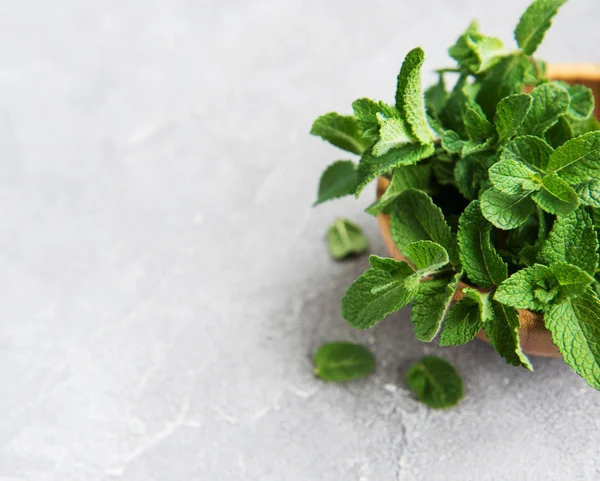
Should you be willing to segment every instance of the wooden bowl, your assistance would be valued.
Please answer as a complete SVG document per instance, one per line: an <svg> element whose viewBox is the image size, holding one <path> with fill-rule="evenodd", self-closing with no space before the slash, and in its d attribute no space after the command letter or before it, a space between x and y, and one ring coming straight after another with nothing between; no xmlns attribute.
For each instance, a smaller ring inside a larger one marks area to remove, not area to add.
<svg viewBox="0 0 600 481"><path fill-rule="evenodd" d="M562 357L557 348L552 341L550 332L546 329L541 314L526 310L519 310L520 329L519 333L521 345L523 352L529 355L547 357ZM574 84L582 84L592 89L595 97L599 101L596 105L595 116L600 119L600 65L592 64L559 64L548 66L548 76L555 80L560 80ZM407 260L397 247L391 237L390 220L388 215L380 214L377 217L379 227L389 254L397 260ZM379 199L389 184L388 179L380 178L378 182L377 192ZM468 286L461 282L452 301L456 302L464 296L463 289ZM489 343L489 339L482 329L476 337Z"/></svg>

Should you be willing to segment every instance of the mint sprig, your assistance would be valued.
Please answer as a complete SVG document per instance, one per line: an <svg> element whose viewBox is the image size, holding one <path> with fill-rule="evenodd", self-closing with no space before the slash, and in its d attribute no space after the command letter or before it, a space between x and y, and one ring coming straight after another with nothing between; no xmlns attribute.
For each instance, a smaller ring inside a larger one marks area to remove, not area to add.
<svg viewBox="0 0 600 481"><path fill-rule="evenodd" d="M363 97L352 104L353 116L329 113L316 120L311 132L360 157L358 161L338 161L327 168L320 182L317 203L352 194L358 196L370 182L382 176L390 182L382 196L365 210L372 215L388 215L392 239L405 260L370 257L370 268L349 287L342 303L342 316L354 327L365 330L412 302L411 318L417 338L428 343L439 335L441 345L458 345L470 341L483 329L497 352L511 365L533 368L520 344L520 309L539 314L567 363L593 387L600 389L600 271L598 254L600 222L600 123L592 116L595 105L594 92L584 85L571 85L546 78L546 63L533 57L559 9L567 0L535 0L523 14L514 32L518 48L505 47L502 42L481 32L477 23L472 23L448 50L456 66L438 70L439 80L423 92L420 78L426 55L419 47L408 53L400 69L393 105ZM422 366L414 373L423 388L433 389L427 382L430 369Z"/></svg>

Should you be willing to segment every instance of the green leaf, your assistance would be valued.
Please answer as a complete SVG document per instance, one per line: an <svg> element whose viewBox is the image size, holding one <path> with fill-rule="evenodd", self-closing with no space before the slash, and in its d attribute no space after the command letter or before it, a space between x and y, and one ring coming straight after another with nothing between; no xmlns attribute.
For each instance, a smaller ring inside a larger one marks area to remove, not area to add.
<svg viewBox="0 0 600 481"><path fill-rule="evenodd" d="M453 154L457 154L461 153L464 145L464 141L460 138L459 134L451 130L448 130L444 132L442 139L442 146L447 153Z"/></svg>
<svg viewBox="0 0 600 481"><path fill-rule="evenodd" d="M427 145L433 143L434 137L427 123L425 112L424 100L421 88L421 80L420 71L425 59L424 51L420 48L416 48L409 52L404 61L398 76L398 80L396 96L396 106L401 113L408 124L413 135L423 144Z"/></svg>
<svg viewBox="0 0 600 481"><path fill-rule="evenodd" d="M581 208L566 216L560 217L556 220L548 237L544 243L538 258L539 262L548 265L557 262L563 262L577 266L591 275L595 273L598 263L598 240L593 220L585 210Z"/></svg>
<svg viewBox="0 0 600 481"><path fill-rule="evenodd" d="M388 315L399 310L408 304L416 295L419 285L419 278L413 275L413 270L408 264L403 263L394 270L381 270L376 262L377 268L373 267L365 272L351 284L342 300L342 316L352 326L359 329L366 329L371 327Z"/></svg>
<svg viewBox="0 0 600 481"><path fill-rule="evenodd" d="M393 203L402 192L408 189L413 188L421 190L425 190L429 187L431 180L431 165L425 164L419 164L412 166L401 166L394 169L390 183L380 199L366 209L366 212L372 215L377 215L379 212L388 213L388 209L391 203Z"/></svg>
<svg viewBox="0 0 600 481"><path fill-rule="evenodd" d="M405 252L407 246L413 242L421 240L431 240L445 248L449 255L452 262L455 266L460 265L456 245L456 240L445 220L444 215L427 194L421 191L410 189L403 192L398 198L391 212L391 236L401 252Z"/></svg>
<svg viewBox="0 0 600 481"><path fill-rule="evenodd" d="M541 190L533 194L532 198L543 210L552 214L562 215L566 215L574 211L579 206L579 198L575 190L562 180L555 174L549 174L543 177L543 186Z"/></svg>
<svg viewBox="0 0 600 481"><path fill-rule="evenodd" d="M570 97L570 102L567 114L569 118L575 121L583 121L591 118L595 107L595 101L593 91L589 88L583 85L576 85L560 84L567 89Z"/></svg>
<svg viewBox="0 0 600 481"><path fill-rule="evenodd" d="M497 63L502 56L506 54L502 41L498 38L485 36L479 33L477 22L473 21L466 31L449 50L449 55L456 60L461 67L472 73L478 74L485 71Z"/></svg>
<svg viewBox="0 0 600 481"><path fill-rule="evenodd" d="M412 304L411 317L416 337L421 341L428 342L432 341L439 332L446 313L449 308L463 272L458 272L453 277L447 278L428 280L423 280L420 285L416 296Z"/></svg>
<svg viewBox="0 0 600 481"><path fill-rule="evenodd" d="M520 133L541 136L557 122L560 116L566 113L569 107L570 101L569 92L564 88L557 84L551 83L545 83L534 88L530 94L532 98L532 105L520 129Z"/></svg>
<svg viewBox="0 0 600 481"><path fill-rule="evenodd" d="M319 136L323 139L340 148L356 154L361 154L368 146L370 142L362 136L363 134L358 125L357 119L352 116L343 116L333 112L319 117L314 121L310 134Z"/></svg>
<svg viewBox="0 0 600 481"><path fill-rule="evenodd" d="M516 228L525 222L533 212L534 204L531 200L529 194L518 196L513 196L507 195L495 189L489 189L482 194L481 199L481 209L485 218L495 226L504 230L508 230Z"/></svg>
<svg viewBox="0 0 600 481"><path fill-rule="evenodd" d="M494 299L500 303L520 309L529 309L535 311L544 311L551 305L568 298L582 294L593 281L592 277L584 271L575 266L564 263L553 263L549 267L538 264L518 271L500 285L495 294Z"/></svg>
<svg viewBox="0 0 600 481"><path fill-rule="evenodd" d="M379 139L373 147L372 152L375 157L380 157L393 149L396 149L418 141L416 140L407 129L407 127L403 120L395 118L386 118L382 115L378 113L377 116L380 126Z"/></svg>
<svg viewBox="0 0 600 481"><path fill-rule="evenodd" d="M409 388L415 395L417 399L431 408L438 409L450 408L458 404L463 397L463 382L459 374L451 364L441 358L433 356L425 356L418 362L412 365L407 374L407 380Z"/></svg>
<svg viewBox="0 0 600 481"><path fill-rule="evenodd" d="M417 270L416 273L422 277L429 276L449 263L449 257L447 251L440 245L434 242L427 240L423 240L408 244L405 249L405 254L410 261L414 264Z"/></svg>
<svg viewBox="0 0 600 481"><path fill-rule="evenodd" d="M315 206L326 201L342 197L348 195L354 194L356 187L356 165L351 161L337 161L327 167L322 175L319 184L317 201L313 205Z"/></svg>
<svg viewBox="0 0 600 481"><path fill-rule="evenodd" d="M548 143L555 149L559 147L576 136L573 129L569 123L565 116L561 116L558 121L552 128L547 131L545 136Z"/></svg>
<svg viewBox="0 0 600 481"><path fill-rule="evenodd" d="M359 254L365 251L368 247L368 243L362 231L358 226L346 219L337 219L334 224L329 227L327 234L327 240L329 251L332 257L337 260L345 258L349 256Z"/></svg>
<svg viewBox="0 0 600 481"><path fill-rule="evenodd" d="M508 267L492 245L490 237L492 226L482 215L479 201L472 201L460 217L458 235L459 249L461 262L470 280L482 287L490 287L494 285L499 285L508 277Z"/></svg>
<svg viewBox="0 0 600 481"><path fill-rule="evenodd" d="M356 196L358 196L365 186L378 177L399 166L414 165L419 161L429 157L434 153L435 149L433 145L407 144L406 146L392 150L385 154L379 157L374 156L369 150L362 155L357 172L357 183Z"/></svg>
<svg viewBox="0 0 600 481"><path fill-rule="evenodd" d="M504 57L493 67L486 73L476 100L482 107L488 118L492 118L501 99L514 94L518 94L522 92L525 85L532 85L537 83L537 74L534 65L530 59L519 52L515 54Z"/></svg>
<svg viewBox="0 0 600 481"><path fill-rule="evenodd" d="M542 186L542 179L540 174L534 171L521 162L507 158L498 162L490 167L489 172L490 181L497 190L507 195L518 196L526 195L534 191L539 190Z"/></svg>
<svg viewBox="0 0 600 481"><path fill-rule="evenodd" d="M363 132L363 137L375 140L379 133L380 124L378 118L378 113L387 119L401 119L400 115L396 108L383 102L377 102L367 98L362 98L355 101L352 105L355 118L359 127Z"/></svg>
<svg viewBox="0 0 600 481"><path fill-rule="evenodd" d="M372 353L366 348L361 345L348 342L335 342L322 345L314 354L315 375L326 381L348 381L370 375L375 369L375 359Z"/></svg>
<svg viewBox="0 0 600 481"><path fill-rule="evenodd" d="M551 305L545 314L545 325L551 331L553 341L563 356L564 361L569 365L595 389L600 390L600 344L598 340L600 336L600 302L593 291L589 290L583 295L573 299L569 299L557 304Z"/></svg>
<svg viewBox="0 0 600 481"><path fill-rule="evenodd" d="M500 160L505 161L510 160L519 162L544 172L546 169L549 159L554 150L542 138L531 136L520 136L515 138L504 147L501 154Z"/></svg>
<svg viewBox="0 0 600 481"><path fill-rule="evenodd" d="M538 48L551 24L552 19L559 9L568 0L535 0L523 14L515 30L515 38L520 48L528 55L532 55Z"/></svg>
<svg viewBox="0 0 600 481"><path fill-rule="evenodd" d="M494 122L499 137L498 141L501 144L509 140L512 136L516 134L527 115L530 109L532 102L532 97L526 94L514 94L499 100L497 107Z"/></svg>
<svg viewBox="0 0 600 481"><path fill-rule="evenodd" d="M591 178L600 179L600 132L591 132L568 141L560 147L556 149L549 159L548 168L548 172L555 172L564 180L571 185L588 182Z"/></svg>
<svg viewBox="0 0 600 481"><path fill-rule="evenodd" d="M572 121L570 125L571 130L571 136L564 141L572 139L571 138L580 136L590 132L592 132L600 130L600 123L593 116L588 119L581 121ZM565 120L566 125L570 124Z"/></svg>
<svg viewBox="0 0 600 481"><path fill-rule="evenodd" d="M514 308L506 306L495 301L492 301L493 316L484 324L484 330L490 340L490 342L498 354L505 359L507 363L516 366L521 366L529 370L533 370L531 363L521 349L519 335L520 321L519 323L518 313Z"/></svg>
<svg viewBox="0 0 600 481"><path fill-rule="evenodd" d="M489 181L488 170L494 163L497 159L496 154L484 153L475 153L459 159L454 168L454 177L457 187L463 196L470 200L476 199L483 190L485 190L491 186Z"/></svg>
<svg viewBox="0 0 600 481"><path fill-rule="evenodd" d="M467 82L468 76L461 76L456 83L443 108L440 113L439 117L442 124L446 130L452 130L461 136L466 136L466 130L464 120L466 109L471 105L471 100L464 90L468 86Z"/></svg>
<svg viewBox="0 0 600 481"><path fill-rule="evenodd" d="M465 112L464 117L464 123L468 136L473 140L481 142L491 137L494 133L494 129L491 123L487 119L481 108L468 107Z"/></svg>
<svg viewBox="0 0 600 481"><path fill-rule="evenodd" d="M467 288L463 291L465 295L462 299L452 306L447 315L440 338L440 346L452 346L465 344L473 339L482 328L489 314L484 304L488 294L482 294L474 289Z"/></svg>
<svg viewBox="0 0 600 481"><path fill-rule="evenodd" d="M439 75L438 83L428 88L425 92L425 99L426 109L429 114L437 117L442 110L448 99L449 95L446 89L443 74Z"/></svg>

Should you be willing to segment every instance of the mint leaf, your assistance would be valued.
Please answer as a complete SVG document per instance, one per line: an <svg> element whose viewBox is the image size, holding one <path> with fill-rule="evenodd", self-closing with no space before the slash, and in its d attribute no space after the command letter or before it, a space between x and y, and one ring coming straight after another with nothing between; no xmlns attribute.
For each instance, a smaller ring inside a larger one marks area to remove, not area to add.
<svg viewBox="0 0 600 481"><path fill-rule="evenodd" d="M501 144L509 140L512 136L516 134L527 115L531 107L532 101L532 97L525 94L514 94L499 100L497 107L494 122L498 135L498 142Z"/></svg>
<svg viewBox="0 0 600 481"><path fill-rule="evenodd" d="M515 38L519 46L527 55L531 55L535 52L542 41L546 32L551 25L551 20L560 8L567 0L535 0L523 14L515 30Z"/></svg>
<svg viewBox="0 0 600 481"><path fill-rule="evenodd" d="M314 121L310 133L313 135L319 136L323 139L340 148L356 154L360 154L369 146L369 141L363 137L356 118L352 116L343 116L333 112L319 117Z"/></svg>
<svg viewBox="0 0 600 481"><path fill-rule="evenodd" d="M322 175L319 184L317 201L312 205L315 206L326 201L342 197L348 195L354 194L356 187L356 165L351 161L337 161L327 167Z"/></svg>
<svg viewBox="0 0 600 481"><path fill-rule="evenodd" d="M404 61L398 76L398 80L396 96L396 106L403 115L410 128L411 132L422 144L427 145L433 143L434 137L427 123L423 96L421 88L421 83L420 70L424 62L425 56L424 51L420 48L416 48L409 52Z"/></svg>
<svg viewBox="0 0 600 481"><path fill-rule="evenodd" d="M581 121L572 121L570 125L571 130L571 136L565 140L570 140L571 138L586 134L587 133L600 130L600 124L596 118L592 116L589 119ZM570 124L567 121L564 122L568 125Z"/></svg>
<svg viewBox="0 0 600 481"><path fill-rule="evenodd" d="M575 121L584 121L591 118L595 107L595 101L593 91L589 88L583 85L576 85L560 84L567 89L570 97L570 102L567 114L569 118Z"/></svg>
<svg viewBox="0 0 600 481"><path fill-rule="evenodd" d="M470 280L482 287L490 287L494 285L500 285L508 276L507 264L503 260L492 245L490 237L492 226L482 215L479 201L472 201L460 217L458 235L460 258L462 264Z"/></svg>
<svg viewBox="0 0 600 481"><path fill-rule="evenodd" d="M582 204L596 208L600 208L600 180L593 179L586 183L582 183L576 186L575 187L575 191L579 199Z"/></svg>
<svg viewBox="0 0 600 481"><path fill-rule="evenodd" d="M362 156L358 167L356 196L357 198L366 185L376 178L399 166L413 165L421 160L431 156L435 150L433 145L408 144L400 148L392 150L385 154L379 157L374 156L371 152L367 151Z"/></svg>
<svg viewBox="0 0 600 481"><path fill-rule="evenodd" d="M484 153L476 153L459 159L454 168L454 178L456 186L464 197L470 200L477 198L480 192L490 187L488 172L489 167L497 160L496 154Z"/></svg>
<svg viewBox="0 0 600 481"><path fill-rule="evenodd" d="M417 399L431 408L438 409L442 409L449 408L458 404L463 397L463 382L460 376L454 367L446 361L438 357L432 356L425 356L418 362L412 365L407 374L407 380L409 388L415 395Z"/></svg>
<svg viewBox="0 0 600 481"><path fill-rule="evenodd" d="M570 99L569 92L564 88L557 84L551 83L544 83L533 89L530 94L532 98L532 105L520 129L521 133L532 134L530 135L541 136L557 122L560 116L566 113L570 104Z"/></svg>
<svg viewBox="0 0 600 481"><path fill-rule="evenodd" d="M496 110L496 107L501 99L513 94L519 94L525 85L531 85L537 83L537 74L534 66L531 60L519 52L502 58L494 67L487 71L476 99L483 109L488 118L492 118Z"/></svg>
<svg viewBox="0 0 600 481"><path fill-rule="evenodd" d="M406 125L403 120L395 118L386 118L378 112L377 117L380 127L379 139L372 148L372 152L375 157L379 157L389 152L390 150L398 148L417 141L408 130Z"/></svg>
<svg viewBox="0 0 600 481"><path fill-rule="evenodd" d="M358 126L363 132L363 137L375 140L379 133L380 124L378 118L378 114L388 119L401 119L400 115L396 108L383 102L377 102L367 98L361 98L352 103L353 110Z"/></svg>
<svg viewBox="0 0 600 481"><path fill-rule="evenodd" d="M440 245L434 242L426 240L414 242L406 246L404 253L407 257L415 266L417 270L416 273L423 277L429 276L449 263L449 257L447 251Z"/></svg>
<svg viewBox="0 0 600 481"><path fill-rule="evenodd" d="M368 247L368 243L361 229L356 225L346 219L337 219L334 224L329 227L327 234L327 241L330 254L334 259L339 260L349 256L359 254L365 251Z"/></svg>
<svg viewBox="0 0 600 481"><path fill-rule="evenodd" d="M445 129L454 131L461 136L466 136L466 131L464 123L464 118L466 110L472 101L468 96L465 91L467 87L467 76L461 76L456 83L444 106L439 115L441 123Z"/></svg>
<svg viewBox="0 0 600 481"><path fill-rule="evenodd" d="M490 340L490 342L498 354L505 359L507 363L516 366L520 365L529 370L533 370L531 363L521 349L519 335L519 329L520 325L518 313L514 308L506 306L495 301L492 301L493 316L484 324L484 330Z"/></svg>
<svg viewBox="0 0 600 481"><path fill-rule="evenodd" d="M550 158L547 168L549 172L555 172L564 180L571 185L574 185L587 182L592 178L596 179L600 178L600 132L591 132L568 141L563 145L556 149Z"/></svg>
<svg viewBox="0 0 600 481"><path fill-rule="evenodd" d="M483 35L479 31L478 24L474 20L466 31L448 51L450 56L455 59L460 66L472 73L476 74L484 71L495 65L506 52L500 39Z"/></svg>
<svg viewBox="0 0 600 481"><path fill-rule="evenodd" d="M545 136L547 141L552 147L556 149L564 144L568 141L576 136L572 127L569 123L565 116L562 116L554 126L547 131ZM585 132L581 132L579 135L583 134Z"/></svg>
<svg viewBox="0 0 600 481"><path fill-rule="evenodd" d="M534 204L531 200L529 194L525 194L520 196L513 196L505 194L495 189L489 189L481 194L481 210L485 218L495 226L504 230L508 230L516 228L525 222L533 212Z"/></svg>
<svg viewBox="0 0 600 481"><path fill-rule="evenodd" d="M563 262L577 266L591 275L595 273L598 263L598 241L594 223L589 214L581 208L564 217L558 217L539 254L538 261L547 265L557 262Z"/></svg>
<svg viewBox="0 0 600 481"><path fill-rule="evenodd" d="M540 174L527 167L526 165L516 160L506 158L489 167L489 178L495 189L505 194L515 196L526 195L534 191L539 190L542 186L542 179Z"/></svg>
<svg viewBox="0 0 600 481"><path fill-rule="evenodd" d="M575 266L564 263L553 263L549 267L538 264L518 271L500 285L495 294L494 299L503 304L521 309L528 309L536 311L543 311L551 304L582 294L593 281L592 277L584 271Z"/></svg>
<svg viewBox="0 0 600 481"><path fill-rule="evenodd" d="M431 179L431 165L425 164L420 164L412 166L401 166L394 169L390 183L380 199L366 209L366 212L372 215L376 215L380 212L387 213L389 205L393 203L402 192L408 189L413 188L421 190L425 190L429 187Z"/></svg>
<svg viewBox="0 0 600 481"><path fill-rule="evenodd" d="M425 92L425 103L427 112L431 115L437 117L442 110L448 99L449 95L446 89L443 74L439 75L438 83L431 86Z"/></svg>
<svg viewBox="0 0 600 481"><path fill-rule="evenodd" d="M360 276L351 284L342 300L342 316L352 326L359 329L366 329L371 327L388 315L399 310L408 304L416 295L419 285L419 278L413 275L413 270L407 263L400 263L395 270L380 269L380 264L375 260L375 265Z"/></svg>
<svg viewBox="0 0 600 481"><path fill-rule="evenodd" d="M437 207L426 193L414 189L410 189L403 192L398 198L391 212L391 236L401 252L405 252L407 246L413 242L421 240L432 240L446 249L454 266L460 265L456 245L456 241L447 223L441 210Z"/></svg>
<svg viewBox="0 0 600 481"><path fill-rule="evenodd" d="M487 119L480 107L475 108L472 106L466 109L464 116L464 123L468 135L472 140L482 142L492 136L494 132L494 129L492 125Z"/></svg>
<svg viewBox="0 0 600 481"><path fill-rule="evenodd" d="M584 295L573 299L569 299L557 304L551 305L545 314L545 325L551 331L554 344L558 347L565 361L569 365L595 389L600 390L600 345L598 341L600 337L600 302L592 291L588 290Z"/></svg>
<svg viewBox="0 0 600 481"><path fill-rule="evenodd" d="M474 289L467 288L463 291L465 295L462 299L452 306L447 315L440 338L440 346L448 346L461 345L473 340L483 326L489 314L483 303L487 300L487 294L482 294Z"/></svg>
<svg viewBox="0 0 600 481"><path fill-rule="evenodd" d="M552 147L539 137L529 136L520 136L515 138L503 148L500 159L502 161L511 160L519 162L539 170L545 171L550 158L553 152Z"/></svg>
<svg viewBox="0 0 600 481"><path fill-rule="evenodd" d="M555 174L544 175L542 189L532 195L532 198L543 210L552 214L562 215L566 215L574 211L579 206L579 199L575 190L562 180Z"/></svg>
<svg viewBox="0 0 600 481"><path fill-rule="evenodd" d="M416 337L420 340L426 342L432 341L438 333L441 327L442 322L451 303L455 292L458 286L462 273L460 272L449 278L427 280L423 280L420 285L416 296L412 304L411 317Z"/></svg>
<svg viewBox="0 0 600 481"><path fill-rule="evenodd" d="M372 353L367 349L361 345L348 342L335 342L322 345L314 354L315 375L326 381L348 381L370 375L375 369L375 359Z"/></svg>

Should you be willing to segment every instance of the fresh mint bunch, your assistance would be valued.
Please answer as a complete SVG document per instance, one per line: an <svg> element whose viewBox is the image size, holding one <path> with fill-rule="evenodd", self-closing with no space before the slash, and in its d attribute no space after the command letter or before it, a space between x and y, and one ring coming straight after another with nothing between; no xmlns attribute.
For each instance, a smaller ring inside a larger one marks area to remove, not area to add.
<svg viewBox="0 0 600 481"><path fill-rule="evenodd" d="M316 204L352 193L358 197L368 183L383 177L390 182L384 194L366 210L371 215L389 215L392 239L407 261L370 256L370 268L350 286L342 302L342 315L352 326L364 330L412 302L412 320L417 338L430 343L439 333L441 345L458 345L470 341L482 328L499 354L510 364L533 369L519 342L519 310L526 309L541 315L565 361L593 387L600 390L600 280L598 265L598 233L600 226L600 124L592 117L595 99L590 88L547 79L545 62L532 57L545 35L556 12L567 0L535 0L522 16L514 32L518 48L506 48L500 39L484 35L474 21L448 50L457 66L439 71L439 80L423 92L420 79L425 54L419 47L409 52L400 70L393 104L361 97L352 104L353 115L326 114L316 120L310 132L361 158L334 162L322 175Z"/></svg>

